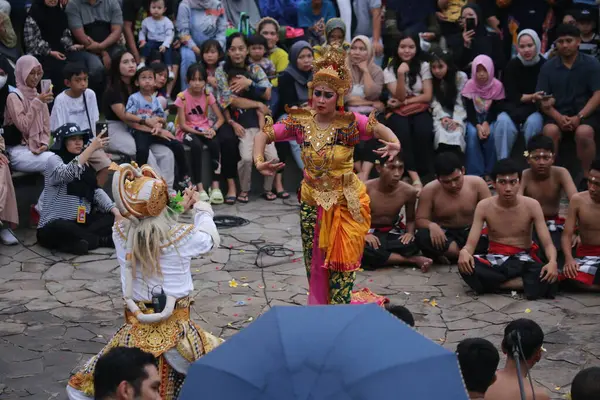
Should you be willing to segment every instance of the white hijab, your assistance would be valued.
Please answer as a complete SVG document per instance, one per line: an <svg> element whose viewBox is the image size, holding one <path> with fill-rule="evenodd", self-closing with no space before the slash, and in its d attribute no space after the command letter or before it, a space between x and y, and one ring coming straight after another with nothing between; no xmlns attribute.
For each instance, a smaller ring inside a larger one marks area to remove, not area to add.
<svg viewBox="0 0 600 400"><path fill-rule="evenodd" d="M534 30L530 29L524 29L518 34L517 41L517 46L522 36L526 35L531 37L536 47L536 53L535 57L528 61L523 58L520 54L517 54L517 57L520 59L524 66L532 66L537 64L540 60L541 43L540 39L538 35Z"/></svg>

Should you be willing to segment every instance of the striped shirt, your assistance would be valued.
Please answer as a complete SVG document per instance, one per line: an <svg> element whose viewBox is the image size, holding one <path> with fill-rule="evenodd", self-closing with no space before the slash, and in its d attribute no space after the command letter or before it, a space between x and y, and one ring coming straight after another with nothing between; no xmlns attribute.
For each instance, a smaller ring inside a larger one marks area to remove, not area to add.
<svg viewBox="0 0 600 400"><path fill-rule="evenodd" d="M77 221L77 211L79 206L85 206L87 215L92 211L92 205L87 199L67 194L67 188L68 184L79 178L84 169L79 163L78 156L66 165L58 155L54 155L48 159L46 168L44 172L44 181L43 202L38 229L43 227L51 221L59 219ZM93 205L98 211L108 213L115 205L104 190L97 188L95 191Z"/></svg>

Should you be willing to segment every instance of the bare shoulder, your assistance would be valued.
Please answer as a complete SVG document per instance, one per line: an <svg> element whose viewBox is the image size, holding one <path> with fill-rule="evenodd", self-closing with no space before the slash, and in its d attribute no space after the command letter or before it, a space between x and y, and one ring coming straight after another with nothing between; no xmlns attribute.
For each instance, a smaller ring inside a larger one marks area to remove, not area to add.
<svg viewBox="0 0 600 400"><path fill-rule="evenodd" d="M421 191L421 197L425 194L431 195L437 192L441 187L440 182L436 179L435 179L425 185Z"/></svg>
<svg viewBox="0 0 600 400"><path fill-rule="evenodd" d="M379 178L375 178L373 179L367 180L365 183L367 190L371 189L376 186L377 182L378 182Z"/></svg>
<svg viewBox="0 0 600 400"><path fill-rule="evenodd" d="M478 176L468 175L467 174L464 178L465 180L471 187L479 189L488 188L488 186L484 179Z"/></svg>
<svg viewBox="0 0 600 400"><path fill-rule="evenodd" d="M573 196L570 201L569 205L570 207L577 206L581 205L584 202L589 198L589 194L588 190L583 192L579 192L574 195Z"/></svg>
<svg viewBox="0 0 600 400"><path fill-rule="evenodd" d="M551 169L551 173L556 176L563 176L566 174L570 176L570 174L568 170L566 168L558 166L552 166Z"/></svg>
<svg viewBox="0 0 600 400"><path fill-rule="evenodd" d="M477 203L476 210L477 211L481 212L485 212L490 206L492 204L496 201L496 196L494 196L483 199Z"/></svg>
<svg viewBox="0 0 600 400"><path fill-rule="evenodd" d="M416 188L403 181L399 181L399 186L397 190L398 192L405 193L409 199L410 200L416 200L417 195L418 191Z"/></svg>
<svg viewBox="0 0 600 400"><path fill-rule="evenodd" d="M541 210L541 206L538 200L535 199L531 197L519 195L519 199L521 204L523 204L532 211Z"/></svg>

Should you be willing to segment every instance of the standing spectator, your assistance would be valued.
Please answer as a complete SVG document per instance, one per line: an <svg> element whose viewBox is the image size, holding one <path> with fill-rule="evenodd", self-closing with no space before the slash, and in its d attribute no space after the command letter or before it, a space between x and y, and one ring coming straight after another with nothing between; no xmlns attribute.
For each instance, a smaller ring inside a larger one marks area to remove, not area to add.
<svg viewBox="0 0 600 400"><path fill-rule="evenodd" d="M571 387L571 400L594 400L600 398L600 367L591 367L580 371L574 378Z"/></svg>
<svg viewBox="0 0 600 400"><path fill-rule="evenodd" d="M483 177L489 185L493 185L490 176L496 162L495 130L497 117L501 110L501 103L505 96L504 89L502 83L494 77L494 65L490 57L481 54L474 59L472 65L471 78L467 82L462 90L463 102L467 110L466 155L466 166L467 174Z"/></svg>
<svg viewBox="0 0 600 400"><path fill-rule="evenodd" d="M18 224L18 213L14 187L12 180L8 156L4 139L0 133L0 242L6 245L13 245L18 243L18 241L10 229ZM5 109L6 102L8 94L8 87L9 81L14 84L14 75L11 74L11 67L7 59L2 55L0 55L0 132L3 133L3 124L4 114L1 110ZM9 224L7 226L2 224Z"/></svg>
<svg viewBox="0 0 600 400"><path fill-rule="evenodd" d="M470 399L483 399L486 391L494 382L496 378L496 372L500 359L498 351L491 342L482 338L469 338L461 341L456 348L456 353L461 371L468 393Z"/></svg>
<svg viewBox="0 0 600 400"><path fill-rule="evenodd" d="M47 167L44 172L45 179L44 188L44 202L37 232L38 243L44 247L78 255L83 255L99 247L114 247L112 236L112 226L117 218L121 218L121 214L104 190L97 186L95 170L87 166L87 162L92 154L106 145L108 138L106 134L97 136L84 151L84 145L89 139L88 133L82 131L76 124L68 123L56 130L56 138Z"/></svg>
<svg viewBox="0 0 600 400"><path fill-rule="evenodd" d="M437 48L431 54L431 70L433 77L433 91L432 112L434 128L434 147L438 153L450 151L458 155L460 160L464 160L466 120L466 111L463 104L461 92L468 79L465 73L457 70L451 52Z"/></svg>
<svg viewBox="0 0 600 400"><path fill-rule="evenodd" d="M67 58L71 61L77 60L80 55L79 51L85 47L80 44L74 44L69 28L66 14L59 0L34 0L25 22L24 33L24 43L27 54L35 56L44 66L44 77L52 80L55 94L60 93L64 88L62 76L62 71L67 62Z"/></svg>
<svg viewBox="0 0 600 400"><path fill-rule="evenodd" d="M52 154L47 152L50 136L50 126L48 105L53 99L52 91L39 94L36 89L43 75L42 67L35 57L27 55L19 58L16 64L15 73L17 90L11 91L6 100L6 107L4 117L4 136L11 165L14 170L26 172L41 172L45 170L47 161ZM13 131L16 135L8 135L9 130ZM12 141L13 136L16 140Z"/></svg>
<svg viewBox="0 0 600 400"><path fill-rule="evenodd" d="M103 111L107 122L110 141L108 149L112 152L126 155L132 158L136 155L136 148L135 141L127 125L134 126L138 124L153 128L158 124L162 125L163 121L158 118L142 118L126 112L125 107L128 98L133 92L133 78L136 72L136 63L132 54L122 50L112 58L108 85L103 100ZM150 152L147 163L160 172L161 176L165 178L169 188L173 188L175 162L172 150L161 144L152 144L150 148Z"/></svg>
<svg viewBox="0 0 600 400"><path fill-rule="evenodd" d="M248 124L244 126L231 118L230 107L241 110L241 114L252 115L248 110L261 112L265 114L269 113L268 107L262 102L270 100L271 86L265 73L259 66L249 68L247 59L248 51L246 40L244 35L238 32L231 35L227 39L227 53L224 64L218 67L216 71L216 76L218 87L217 98L220 105L225 111L228 124L232 126L239 139L239 152L241 159L238 163L238 171L241 189L237 197L237 202L248 203L251 184L251 177L253 162L253 156L252 152L254 137L259 133L258 122L253 118L248 118ZM272 192L273 184L273 177L265 177L263 198L270 201L274 200L278 197ZM249 78L239 75L234 77L229 81L228 77L229 71L236 68L248 71ZM273 144L268 146L267 156L269 160L277 159L277 153ZM250 92L244 98L240 95L246 91ZM277 191L283 190L283 187L277 187Z"/></svg>
<svg viewBox="0 0 600 400"><path fill-rule="evenodd" d="M169 79L174 79L172 51L172 47L174 36L174 26L171 20L165 16L166 11L165 0L150 0L150 12L151 16L147 17L143 20L141 29L139 33L139 43L142 53L140 60L140 66L145 66L146 60L150 57L152 50L157 50L162 54L163 60L169 70Z"/></svg>
<svg viewBox="0 0 600 400"><path fill-rule="evenodd" d="M279 34L280 26L278 22L272 18L266 17L261 19L257 26L257 32L267 40L268 52L268 57L275 67L276 74L282 73L288 66L289 61L287 52L279 47L277 45L279 38ZM275 87L279 86L277 77L271 80L271 84Z"/></svg>
<svg viewBox="0 0 600 400"><path fill-rule="evenodd" d="M88 68L93 89L97 91L101 89L104 78L104 70L110 67L111 58L119 49L118 42L121 36L123 21L120 3L116 0L103 0L99 2L95 0L70 0L65 8L67 16L69 28L78 43L84 45L86 51L82 53L82 57Z"/></svg>
<svg viewBox="0 0 600 400"><path fill-rule="evenodd" d="M255 0L222 0L226 18L236 29L240 23L240 16L243 11L248 17L249 26L256 26L261 16L260 12ZM224 46L223 42L221 46Z"/></svg>
<svg viewBox="0 0 600 400"><path fill-rule="evenodd" d="M336 18L336 12L335 7L330 0L303 0L298 3L298 26L305 29L305 34L311 39L308 41L315 45L325 43L325 24L332 18Z"/></svg>
<svg viewBox="0 0 600 400"><path fill-rule="evenodd" d="M294 27L298 26L296 1L292 0L258 0L258 3L261 15L268 16L267 18L271 18L277 21L280 25Z"/></svg>
<svg viewBox="0 0 600 400"><path fill-rule="evenodd" d="M581 39L579 29L572 25L562 25L557 28L557 37L556 41L558 56L550 59L541 69L537 86L537 91L542 91L553 97L542 101L542 110L545 114L543 134L552 138L555 146L555 154L558 154L559 144L563 134L574 134L576 146L577 156L581 160L584 177L582 185L587 184L587 176L596 153L596 147L594 136L600 127L600 117L596 111L600 102L600 63L594 57L580 53L578 49Z"/></svg>
<svg viewBox="0 0 600 400"><path fill-rule="evenodd" d="M180 71L181 89L185 90L187 87L186 79L188 67L199 60L200 52L200 47L207 39L216 39L224 49L225 45L225 33L227 25L225 14L221 0L185 0L180 3L178 11L176 25L182 45L181 50L181 58L182 58Z"/></svg>
<svg viewBox="0 0 600 400"><path fill-rule="evenodd" d="M92 139L96 136L96 124L99 119L99 112L95 93L90 89L88 89L88 74L87 69L84 64L76 63L68 63L64 70L64 81L68 89L58 95L55 100L50 119L50 125L51 131L55 131L60 127L68 123L75 123L83 130L89 131ZM108 178L108 168L112 161L102 149L99 149L89 157L89 164L97 173L97 179L99 187L103 187Z"/></svg>
<svg viewBox="0 0 600 400"><path fill-rule="evenodd" d="M498 145L497 150L497 157L500 159L508 157L516 139L520 128L524 134L526 144L529 139L542 131L543 127L543 118L539 111L538 106L544 95L542 92L536 92L536 86L541 69L546 61L540 54L541 45L540 40L536 32L530 29L525 29L518 34L517 41L518 56L510 60L504 72L504 86L506 94L506 100L504 106L506 113L502 113L498 118L498 123L495 140Z"/></svg>
<svg viewBox="0 0 600 400"><path fill-rule="evenodd" d="M387 103L393 112L389 118L387 124L399 138L404 150L406 167L411 178L413 186L420 190L423 186L420 177L424 178L426 182L433 179L433 122L429 109L432 98L432 78L429 63L425 61L419 43L418 34L404 34L400 36L396 54L384 72L384 82L392 97Z"/></svg>
<svg viewBox="0 0 600 400"><path fill-rule="evenodd" d="M503 70L506 63L502 41L496 32L489 32L486 28L486 22L480 7L476 4L468 3L463 9L461 14L463 21L463 42L461 51L459 52L458 63L459 68L465 72L470 70L470 66L474 59L479 55L485 55L490 57L493 61L495 68L498 73ZM473 26L475 27L469 30Z"/></svg>
<svg viewBox="0 0 600 400"><path fill-rule="evenodd" d="M352 9L356 17L356 25L352 34L352 38L361 35L370 37L373 51L375 57L380 59L376 64L381 66L381 58L383 55L383 45L381 33L382 15L382 4L381 0L352 0Z"/></svg>

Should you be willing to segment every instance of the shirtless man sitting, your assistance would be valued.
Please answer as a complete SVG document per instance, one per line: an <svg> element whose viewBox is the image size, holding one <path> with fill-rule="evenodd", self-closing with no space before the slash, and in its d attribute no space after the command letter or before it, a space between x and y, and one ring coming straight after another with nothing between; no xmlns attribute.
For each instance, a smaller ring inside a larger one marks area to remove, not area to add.
<svg viewBox="0 0 600 400"><path fill-rule="evenodd" d="M543 297L553 298L556 291L556 280L558 275L556 258L557 254L546 225L541 207L536 200L518 194L521 175L519 167L513 160L504 159L497 162L492 175L497 195L483 200L477 206L467 243L460 252L458 266L461 275L467 284L477 293L493 292L500 289L517 290L523 289L526 297L531 300ZM487 224L489 243L487 254L474 257L476 247L484 223ZM535 253L537 246L532 246L532 229L534 225L549 261L544 267Z"/></svg>
<svg viewBox="0 0 600 400"><path fill-rule="evenodd" d="M518 377L517 362L519 363L521 375L527 400L533 400L535 395L535 400L549 400L550 398L545 389L539 386L534 386L533 391L527 382L527 374L541 358L544 334L540 326L534 321L527 319L518 319L511 322L506 326L502 343L502 352L507 355L506 363L504 368L496 372L496 380L488 389L485 393L484 400L510 400L521 399ZM520 354L517 358L516 353Z"/></svg>
<svg viewBox="0 0 600 400"><path fill-rule="evenodd" d="M554 166L555 157L553 152L554 146L552 139L540 134L530 139L527 145L527 160L530 167L523 172L519 194L527 196L537 200L540 204L554 245L559 253L559 267L563 264L564 257L560 251L561 245L561 235L564 229L565 218L559 217L559 210L561 197L563 190L570 202L577 189L569 173L565 168ZM534 241L539 245L539 239L534 231Z"/></svg>
<svg viewBox="0 0 600 400"><path fill-rule="evenodd" d="M418 190L401 180L404 170L404 164L401 153L392 159L381 159L376 162L376 167L380 177L366 182L367 191L371 201L371 229L365 238L366 244L362 261L363 269L374 269L385 266L403 264L419 266L423 272L427 272L432 262L429 258L418 256L419 250L414 241L415 221L415 206ZM404 206L407 220L405 228L398 223L399 215Z"/></svg>
<svg viewBox="0 0 600 400"><path fill-rule="evenodd" d="M416 225L418 230L416 236L417 244L425 256L432 258L436 258L445 263L449 260L456 261L460 250L466 243L476 206L481 200L492 196L484 180L477 176L465 175L465 169L458 156L453 153L447 152L438 155L435 160L434 167L437 179L427 184L421 191L416 216ZM487 238L482 238L477 248L477 253L484 252L487 248Z"/></svg>
<svg viewBox="0 0 600 400"><path fill-rule="evenodd" d="M584 288L595 291L600 291L600 254L600 227L598 223L600 219L600 158L592 163L588 179L588 190L574 195L570 203L562 239L562 247L565 257L564 276ZM577 225L581 242L576 249L576 259L573 258L571 251L573 245L572 238Z"/></svg>

